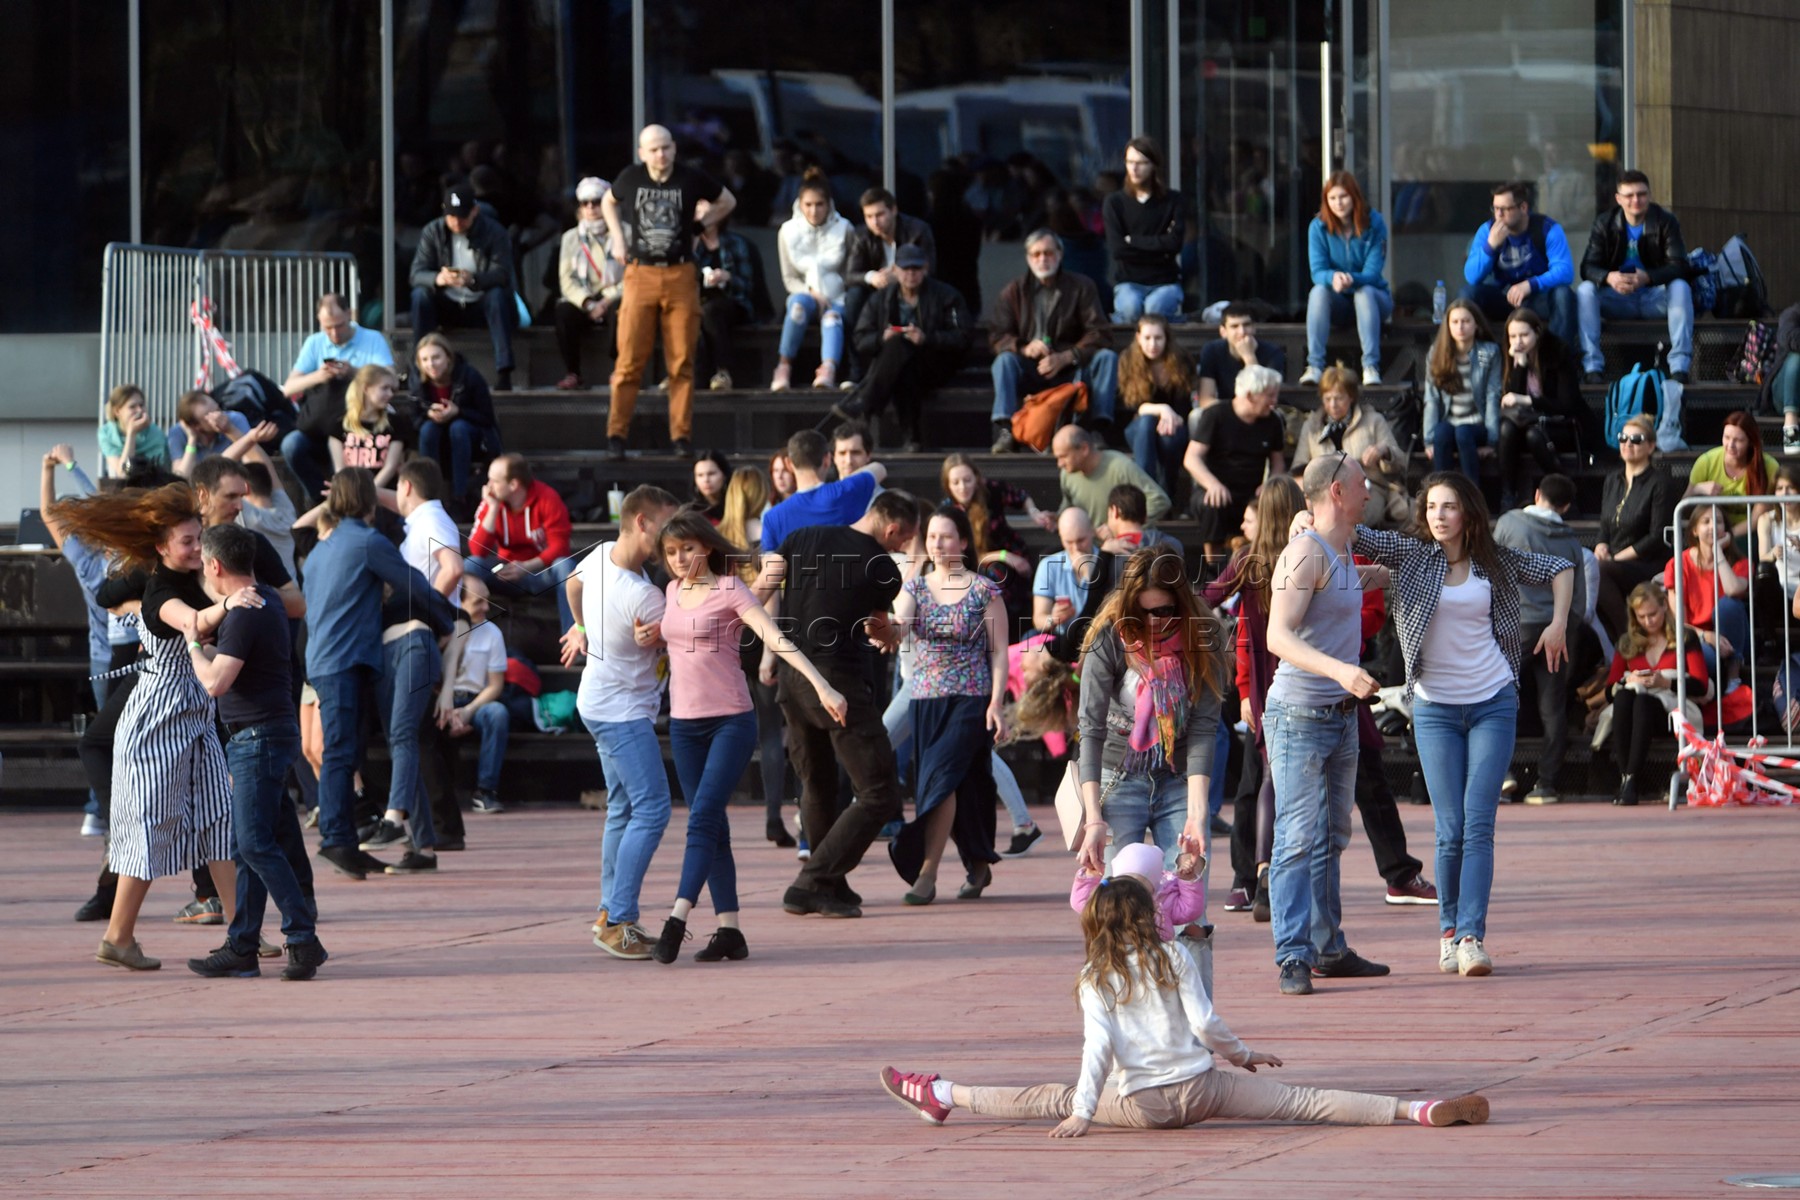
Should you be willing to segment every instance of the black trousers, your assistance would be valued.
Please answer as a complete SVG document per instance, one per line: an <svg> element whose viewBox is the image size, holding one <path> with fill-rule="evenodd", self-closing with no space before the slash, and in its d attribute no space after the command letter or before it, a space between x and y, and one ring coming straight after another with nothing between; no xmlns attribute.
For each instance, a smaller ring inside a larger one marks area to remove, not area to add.
<svg viewBox="0 0 1800 1200"><path fill-rule="evenodd" d="M1538 782L1554 789L1558 786L1568 744L1568 709L1573 687L1573 667L1579 646L1580 630L1572 625L1568 632L1568 654L1557 670L1549 670L1542 655L1531 654L1521 673L1522 695L1521 706L1534 701L1545 740L1544 750L1539 762ZM1529 623L1522 628L1521 643L1528 655L1547 626Z"/></svg>
<svg viewBox="0 0 1800 1200"><path fill-rule="evenodd" d="M1234 817L1230 842L1230 858L1233 870L1233 886L1252 894L1257 884L1258 866L1270 861L1272 850L1274 803L1272 780L1257 733L1253 730L1244 732L1242 760L1238 789L1234 799Z"/></svg>
<svg viewBox="0 0 1800 1200"><path fill-rule="evenodd" d="M923 403L928 394L943 386L961 369L965 355L924 346L915 346L902 336L885 339L878 352L870 362L858 392L866 416L876 417L892 402L909 440L920 440L920 419Z"/></svg>
<svg viewBox="0 0 1800 1200"><path fill-rule="evenodd" d="M1669 735L1669 719L1662 701L1654 696L1621 686L1614 695L1611 740L1612 754L1622 775L1636 776L1643 771L1653 739Z"/></svg>
<svg viewBox="0 0 1800 1200"><path fill-rule="evenodd" d="M608 311L604 319L597 322L584 310L573 305L565 299L556 303L553 314L557 345L567 374L580 375L582 339L591 332L599 331L602 346L611 349L616 345L616 306Z"/></svg>
<svg viewBox="0 0 1800 1200"><path fill-rule="evenodd" d="M695 378L700 383L708 382L719 370L728 370L733 358L733 330L749 323L749 318L737 303L721 289L704 289L701 294L701 333L697 351Z"/></svg>
<svg viewBox="0 0 1800 1200"><path fill-rule="evenodd" d="M1502 417L1497 452L1502 489L1514 498L1527 499L1522 459L1528 453L1543 475L1560 470L1556 451L1541 420L1524 426Z"/></svg>
<svg viewBox="0 0 1800 1200"><path fill-rule="evenodd" d="M779 665L779 700L789 733L788 754L802 785L801 821L812 850L793 886L806 891L831 894L858 865L884 825L899 815L902 803L896 759L882 719L885 703L879 702L867 674L857 666L818 664L826 679L849 700L846 724L840 727L822 708L811 685L784 664ZM839 764L847 772L856 801L839 813Z"/></svg>
<svg viewBox="0 0 1800 1200"><path fill-rule="evenodd" d="M428 705L421 724L420 743L420 761L421 777L430 800L436 834L441 839L463 839L466 833L463 815L455 787L455 775L459 756L458 743L438 727L435 720L435 705Z"/></svg>
<svg viewBox="0 0 1800 1200"><path fill-rule="evenodd" d="M1406 836L1394 796L1387 782L1380 748L1363 745L1359 751L1355 800L1379 873L1386 883L1399 888L1421 875L1423 863L1408 853Z"/></svg>
<svg viewBox="0 0 1800 1200"><path fill-rule="evenodd" d="M846 378L859 382L865 377L869 364L857 350L854 336L863 308L876 291L864 283L856 282L848 285L844 297L844 328L847 334L845 343L846 353Z"/></svg>

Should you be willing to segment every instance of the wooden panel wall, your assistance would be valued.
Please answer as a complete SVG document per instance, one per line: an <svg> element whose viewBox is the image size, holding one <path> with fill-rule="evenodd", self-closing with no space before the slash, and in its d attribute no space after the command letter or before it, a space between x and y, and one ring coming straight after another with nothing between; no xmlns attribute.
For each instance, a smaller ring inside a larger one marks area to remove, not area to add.
<svg viewBox="0 0 1800 1200"><path fill-rule="evenodd" d="M1678 212L1688 244L1716 249L1735 232L1745 235L1769 280L1772 301L1778 309L1800 298L1800 0L1636 0L1635 108L1639 167L1650 175L1657 200Z"/></svg>

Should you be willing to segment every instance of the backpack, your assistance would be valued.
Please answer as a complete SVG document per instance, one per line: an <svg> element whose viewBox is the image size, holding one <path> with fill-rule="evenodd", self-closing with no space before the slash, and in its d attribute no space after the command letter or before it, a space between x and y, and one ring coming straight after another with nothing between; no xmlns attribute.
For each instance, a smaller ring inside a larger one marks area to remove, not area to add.
<svg viewBox="0 0 1800 1200"><path fill-rule="evenodd" d="M284 436L296 427L297 407L270 378L253 370L246 370L213 392L215 400L224 411L242 414L252 428L265 420L277 426L277 436Z"/></svg>
<svg viewBox="0 0 1800 1200"><path fill-rule="evenodd" d="M1604 434L1607 445L1616 449L1623 425L1630 418L1641 415L1656 418L1660 411L1666 377L1653 358L1650 364L1639 363L1610 386L1605 397ZM1659 343L1657 353L1659 358L1662 348Z"/></svg>
<svg viewBox="0 0 1800 1200"><path fill-rule="evenodd" d="M1741 235L1735 235L1724 244L1718 256L1717 275L1717 295L1713 311L1715 316L1724 317L1760 318L1769 312L1768 291L1765 279L1753 254Z"/></svg>
<svg viewBox="0 0 1800 1200"><path fill-rule="evenodd" d="M1070 412L1086 412L1088 407L1088 389L1083 382L1070 382L1024 397L1018 411L1013 415L1011 425L1015 440L1040 452L1049 448L1055 432Z"/></svg>
<svg viewBox="0 0 1800 1200"><path fill-rule="evenodd" d="M1703 248L1696 248L1688 254L1690 284L1695 313L1712 312L1717 304L1718 292L1718 259L1713 253Z"/></svg>
<svg viewBox="0 0 1800 1200"><path fill-rule="evenodd" d="M1777 340L1777 326L1772 323L1753 320L1748 323L1748 330L1740 351L1738 363L1731 370L1729 377L1734 383L1761 385L1773 375L1780 355Z"/></svg>

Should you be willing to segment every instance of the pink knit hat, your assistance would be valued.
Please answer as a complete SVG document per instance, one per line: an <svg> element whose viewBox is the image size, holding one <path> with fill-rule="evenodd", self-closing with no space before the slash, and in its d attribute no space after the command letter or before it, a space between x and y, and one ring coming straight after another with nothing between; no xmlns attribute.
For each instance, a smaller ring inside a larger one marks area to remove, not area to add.
<svg viewBox="0 0 1800 1200"><path fill-rule="evenodd" d="M1111 876L1116 877L1125 874L1137 875L1150 881L1153 885L1160 881L1163 873L1164 852L1154 845L1140 842L1116 849L1110 868Z"/></svg>

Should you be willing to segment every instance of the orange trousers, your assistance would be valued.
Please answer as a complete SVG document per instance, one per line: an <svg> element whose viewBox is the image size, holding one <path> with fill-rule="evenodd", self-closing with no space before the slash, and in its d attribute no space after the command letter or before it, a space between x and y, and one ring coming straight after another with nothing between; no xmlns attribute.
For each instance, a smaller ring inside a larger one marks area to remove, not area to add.
<svg viewBox="0 0 1800 1200"><path fill-rule="evenodd" d="M668 377L669 431L671 440L690 438L695 359L700 333L700 305L698 272L692 262L666 266L635 263L625 266L621 306L618 315L617 355L610 383L609 437L628 438L642 375L653 351L659 325L662 333Z"/></svg>

